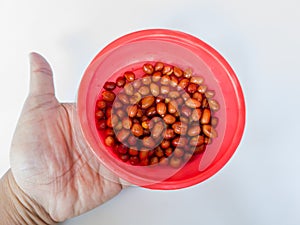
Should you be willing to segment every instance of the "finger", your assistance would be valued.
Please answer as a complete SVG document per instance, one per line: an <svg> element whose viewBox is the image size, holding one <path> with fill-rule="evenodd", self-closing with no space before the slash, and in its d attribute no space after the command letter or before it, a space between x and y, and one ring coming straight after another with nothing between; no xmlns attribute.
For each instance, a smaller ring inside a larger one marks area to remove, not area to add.
<svg viewBox="0 0 300 225"><path fill-rule="evenodd" d="M30 56L30 94L33 95L54 95L54 91L53 76L52 70L48 62L42 56L37 53L30 53L29 58Z"/></svg>

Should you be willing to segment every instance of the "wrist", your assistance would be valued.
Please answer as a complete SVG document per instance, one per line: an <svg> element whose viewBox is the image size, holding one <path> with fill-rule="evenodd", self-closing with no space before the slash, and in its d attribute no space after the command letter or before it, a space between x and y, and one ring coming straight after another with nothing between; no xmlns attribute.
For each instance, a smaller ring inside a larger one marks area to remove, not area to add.
<svg viewBox="0 0 300 225"><path fill-rule="evenodd" d="M1 217L0 225L26 224L31 225L42 225L55 224L55 221L53 221L45 209L27 195L17 184L10 169L0 180L0 219Z"/></svg>

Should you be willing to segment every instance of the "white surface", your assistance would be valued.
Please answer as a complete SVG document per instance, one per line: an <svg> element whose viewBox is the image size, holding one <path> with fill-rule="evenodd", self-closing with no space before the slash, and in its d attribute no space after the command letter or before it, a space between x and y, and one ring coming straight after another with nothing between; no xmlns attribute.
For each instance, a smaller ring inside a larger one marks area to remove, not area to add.
<svg viewBox="0 0 300 225"><path fill-rule="evenodd" d="M169 0L85 1L41 1L35 0L19 1L0 1L0 50L0 100L1 104L0 117L0 176L9 168L9 153L10 143L19 114L28 90L28 52L35 51L42 53L50 62L55 72L55 83L57 96L62 101L75 101L78 85L84 70L95 54L109 42L126 33L139 29L160 27L182 30L197 36L214 47L227 59L234 69L244 89L247 107L247 126L242 142L233 158L217 175L205 182L188 189L167 192L146 190L139 188L129 188L108 203L86 214L68 221L64 224L82 224L139 225L166 224L179 225L183 224L236 225L300 225L300 179L299 122L300 104L298 98L300 94L299 54L300 48L299 12L300 4L298 0L274 1L253 0L249 1L231 0L227 1L197 0L173 1Z"/></svg>

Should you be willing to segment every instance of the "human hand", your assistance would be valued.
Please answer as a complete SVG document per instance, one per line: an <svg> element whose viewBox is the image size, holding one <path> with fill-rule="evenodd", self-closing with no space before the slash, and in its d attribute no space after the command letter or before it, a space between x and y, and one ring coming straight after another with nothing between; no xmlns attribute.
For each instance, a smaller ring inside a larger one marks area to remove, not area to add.
<svg viewBox="0 0 300 225"><path fill-rule="evenodd" d="M13 177L18 185L24 193L46 211L54 221L60 222L81 214L105 202L120 192L122 188L118 178L116 177L102 166L88 148L81 133L76 114L75 104L65 104L59 103L54 94L54 89L52 71L49 65L43 57L36 53L30 55L31 62L30 93L25 103L13 138L11 150L11 169ZM104 179L108 177L111 179Z"/></svg>

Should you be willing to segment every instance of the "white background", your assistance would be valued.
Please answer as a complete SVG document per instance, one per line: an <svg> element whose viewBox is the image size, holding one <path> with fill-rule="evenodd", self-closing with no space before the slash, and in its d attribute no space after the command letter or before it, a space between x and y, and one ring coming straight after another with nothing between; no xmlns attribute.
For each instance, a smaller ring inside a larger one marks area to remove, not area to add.
<svg viewBox="0 0 300 225"><path fill-rule="evenodd" d="M244 91L247 108L247 124L243 139L234 156L220 172L209 180L190 188L176 191L153 191L136 187L127 189L111 201L86 214L68 221L64 224L150 225L154 224L189 225L203 224L216 225L300 225L300 150L299 146L300 84L299 64L300 38L300 4L298 0L277 1L259 0L246 1L236 0L183 0L158 0L96 1L78 0L42 1L38 0L16 1L0 0L0 108L0 176L9 168L9 155L10 143L21 108L28 91L28 52L33 51L40 52L48 59L55 73L55 83L57 96L60 101L75 101L77 89L84 70L97 52L114 39L132 31L148 28L163 28L176 29L193 34L217 49L230 63L238 76Z"/></svg>

